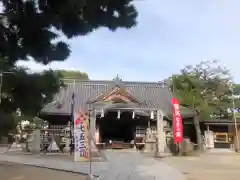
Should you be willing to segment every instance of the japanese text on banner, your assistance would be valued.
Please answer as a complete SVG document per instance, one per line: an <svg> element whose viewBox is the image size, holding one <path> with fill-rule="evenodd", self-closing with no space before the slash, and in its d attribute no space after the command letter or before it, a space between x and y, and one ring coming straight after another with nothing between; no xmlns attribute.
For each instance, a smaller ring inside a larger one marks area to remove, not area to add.
<svg viewBox="0 0 240 180"><path fill-rule="evenodd" d="M88 128L89 123L88 120L88 116L83 114L84 113L80 113L80 114L75 120L74 125L74 129L75 147L75 153L74 157L75 161L88 161L89 159L89 146L88 133L89 135Z"/></svg>
<svg viewBox="0 0 240 180"><path fill-rule="evenodd" d="M180 143L183 141L183 128L182 119L180 111L180 106L178 100L175 98L172 99L173 109L173 120L174 136L174 142L175 144Z"/></svg>

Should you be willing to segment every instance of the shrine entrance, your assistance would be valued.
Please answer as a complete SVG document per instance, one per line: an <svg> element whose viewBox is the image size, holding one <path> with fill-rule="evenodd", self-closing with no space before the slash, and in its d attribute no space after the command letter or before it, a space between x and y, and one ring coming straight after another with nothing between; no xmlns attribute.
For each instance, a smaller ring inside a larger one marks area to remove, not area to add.
<svg viewBox="0 0 240 180"><path fill-rule="evenodd" d="M148 117L146 113L145 113L141 111L136 112L136 115L132 110L126 111L115 110L111 110L109 111L105 111L105 113L104 117L102 117L98 115L96 119L96 129L97 133L99 136L98 140L96 142L97 145L104 146L101 148L114 149L127 149L136 147L137 144L140 144L140 146L144 146L144 138L146 134L146 130L149 125L150 121L149 115Z"/></svg>
<svg viewBox="0 0 240 180"><path fill-rule="evenodd" d="M122 112L120 117L118 117L118 112L107 112L104 118L98 118L96 123L99 128L100 137L101 141L107 143L113 141L121 141L127 143L129 143L134 140L136 127L136 120L132 119L132 114L128 112Z"/></svg>
<svg viewBox="0 0 240 180"><path fill-rule="evenodd" d="M126 88L122 87L121 84L116 84L111 90L107 92L100 95L93 100L89 101L89 104L91 104L92 108L99 110L101 109L101 115L96 116L96 125L95 123L96 135L95 133L96 144L103 144L107 148L118 148L118 149L134 147L134 143L136 143L136 132L137 126L142 128L147 129L150 119L149 113L144 111L141 107L143 102L141 102L126 90ZM141 140L137 140L142 143L143 139L141 136ZM144 132L143 137L146 136Z"/></svg>

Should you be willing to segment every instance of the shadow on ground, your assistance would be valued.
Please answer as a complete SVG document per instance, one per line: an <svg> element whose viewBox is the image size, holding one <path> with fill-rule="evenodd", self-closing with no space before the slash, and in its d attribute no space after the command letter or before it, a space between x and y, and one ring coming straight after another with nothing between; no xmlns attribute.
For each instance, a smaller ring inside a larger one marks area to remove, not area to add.
<svg viewBox="0 0 240 180"><path fill-rule="evenodd" d="M42 180L46 179L53 180L85 180L88 178L87 177L82 175L64 172L60 171L56 171L43 168L39 168L17 164L1 163L0 164L0 179L3 180Z"/></svg>

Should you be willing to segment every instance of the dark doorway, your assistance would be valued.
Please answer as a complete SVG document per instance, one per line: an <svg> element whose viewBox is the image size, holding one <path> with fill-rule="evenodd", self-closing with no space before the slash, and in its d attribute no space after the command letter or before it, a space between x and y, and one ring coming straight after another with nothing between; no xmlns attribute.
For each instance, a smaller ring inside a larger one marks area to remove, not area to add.
<svg viewBox="0 0 240 180"><path fill-rule="evenodd" d="M97 121L97 125L99 126L100 132L101 141L104 142L109 142L109 140L116 141L132 142L130 141L133 140L134 140L136 125L135 127L135 121L136 120L132 119L132 114L127 112L122 112L120 116L120 119L117 118L117 112L108 112L105 116L104 118L98 118Z"/></svg>
<svg viewBox="0 0 240 180"><path fill-rule="evenodd" d="M196 130L193 124L184 124L183 130L183 134L184 138L189 138L191 141L192 142L197 144L197 141Z"/></svg>

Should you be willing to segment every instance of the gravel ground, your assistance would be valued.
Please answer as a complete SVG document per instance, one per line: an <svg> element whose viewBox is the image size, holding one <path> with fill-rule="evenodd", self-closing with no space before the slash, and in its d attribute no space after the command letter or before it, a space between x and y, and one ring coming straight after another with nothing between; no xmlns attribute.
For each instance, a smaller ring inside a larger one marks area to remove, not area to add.
<svg viewBox="0 0 240 180"><path fill-rule="evenodd" d="M88 178L85 176L66 172L51 170L44 168L39 168L28 166L17 164L0 163L0 179L3 180L45 180L43 179L50 180L85 180Z"/></svg>
<svg viewBox="0 0 240 180"><path fill-rule="evenodd" d="M232 153L214 153L210 154L206 154L202 155L199 157L171 157L163 159L161 160L174 167L180 170L185 176L189 180L239 180L240 178L240 154Z"/></svg>

